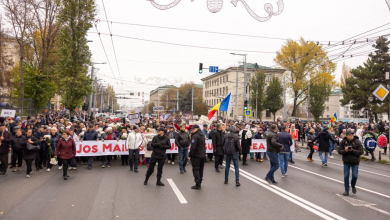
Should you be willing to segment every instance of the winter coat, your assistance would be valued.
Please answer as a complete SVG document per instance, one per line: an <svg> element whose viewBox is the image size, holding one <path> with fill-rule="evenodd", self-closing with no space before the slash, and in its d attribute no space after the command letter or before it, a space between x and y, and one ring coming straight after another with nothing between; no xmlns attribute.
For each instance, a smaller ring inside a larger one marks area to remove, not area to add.
<svg viewBox="0 0 390 220"><path fill-rule="evenodd" d="M239 132L239 136L241 140L242 153L245 154L246 154L250 153L251 139L250 139L252 136L251 131L244 129L246 130L242 130Z"/></svg>
<svg viewBox="0 0 390 220"><path fill-rule="evenodd" d="M56 148L60 139L62 136L58 133L56 133L54 137L51 133L50 136L51 134L51 141L50 145L47 150L47 152L46 150L47 154L48 154L52 153L50 151L50 146L53 154L56 150Z"/></svg>
<svg viewBox="0 0 390 220"><path fill-rule="evenodd" d="M239 138L238 134L234 133L230 133L224 137L224 141L223 145L225 146L225 144L228 139L228 138L232 138L234 142L234 146L237 153L238 152L240 156L242 154L242 150L240 146L239 139Z"/></svg>
<svg viewBox="0 0 390 220"><path fill-rule="evenodd" d="M29 151L27 148L27 144L29 139L31 139L33 145L39 145L40 143L39 138L38 140L35 136L31 135L30 137L26 137L26 143L23 145L22 150L22 155L23 159L28 160L35 159L36 155L36 152L34 151Z"/></svg>
<svg viewBox="0 0 390 220"><path fill-rule="evenodd" d="M156 136L156 134L150 133L146 134L144 136L144 142L145 154L145 158L151 158L152 152L154 151L148 151L147 148L148 143L152 141L154 136Z"/></svg>
<svg viewBox="0 0 390 220"><path fill-rule="evenodd" d="M314 141L312 140L316 137L315 136L313 133L309 132L308 134L307 132L307 142L308 140L307 144L308 142L308 147L312 148L314 145ZM310 139L311 142L309 142Z"/></svg>
<svg viewBox="0 0 390 220"><path fill-rule="evenodd" d="M280 151L284 146L280 144L276 133L270 130L267 134L267 139L266 137L267 143L267 152L274 153L279 153Z"/></svg>
<svg viewBox="0 0 390 220"><path fill-rule="evenodd" d="M126 149L135 150L139 149L139 148L142 144L143 140L142 136L139 132L137 133L134 132L129 134L128 135L126 143Z"/></svg>
<svg viewBox="0 0 390 220"><path fill-rule="evenodd" d="M177 132L173 131L173 135L172 133L173 138L171 138L169 137L171 133L170 131L165 134L168 138L173 139L175 139L177 135Z"/></svg>
<svg viewBox="0 0 390 220"><path fill-rule="evenodd" d="M283 149L280 150L280 153L289 153L291 150L291 148L290 148L293 142L292 143L292 138L290 134L284 131L280 132L277 135L279 142L279 143L283 145Z"/></svg>
<svg viewBox="0 0 390 220"><path fill-rule="evenodd" d="M354 136L354 138L352 141L348 141L347 137L342 140L338 149L338 153L342 155L342 159L344 164L353 166L354 165L358 165L360 161L360 155L362 155L364 153L362 144L359 139L358 137ZM352 151L345 151L345 147L348 147L346 146L350 146L352 147Z"/></svg>
<svg viewBox="0 0 390 220"><path fill-rule="evenodd" d="M92 132L89 132L88 128L84 133L83 140L84 141L95 141L99 139L96 130L92 130Z"/></svg>
<svg viewBox="0 0 390 220"><path fill-rule="evenodd" d="M151 156L153 158L162 159L166 158L165 157L166 150L171 148L170 141L170 140L167 136L163 135L164 136L157 135L153 137L152 142L153 152Z"/></svg>
<svg viewBox="0 0 390 220"><path fill-rule="evenodd" d="M224 135L223 131L219 131L216 129L217 130L213 130L209 135L212 140L214 155L224 155L223 145ZM204 136L202 132L201 132L203 136Z"/></svg>
<svg viewBox="0 0 390 220"><path fill-rule="evenodd" d="M176 136L175 140L175 144L180 148L184 148L187 147L187 149L190 145L190 137L188 133L184 131L179 131Z"/></svg>
<svg viewBox="0 0 390 220"><path fill-rule="evenodd" d="M55 156L58 156L60 153L60 159L69 159L73 158L76 154L76 148L74 140L71 138L70 138L67 140L66 140L62 137L59 141L57 147L56 146Z"/></svg>
<svg viewBox="0 0 390 220"><path fill-rule="evenodd" d="M324 130L316 136L313 140L314 141L318 142L319 146L319 147L318 151L323 152L329 152L330 144L329 144L330 142L328 141L332 141L333 143L337 143L337 140L332 137L326 130Z"/></svg>
<svg viewBox="0 0 390 220"><path fill-rule="evenodd" d="M254 139L264 139L263 133L256 133L254 137Z"/></svg>
<svg viewBox="0 0 390 220"><path fill-rule="evenodd" d="M199 130L196 131L196 132L192 134L191 141L191 147L189 155L189 157L194 158L205 158L206 156L205 141L205 137L201 131ZM223 148L222 149L223 151ZM222 154L223 156L223 153Z"/></svg>
<svg viewBox="0 0 390 220"><path fill-rule="evenodd" d="M22 151L24 146L25 145L26 145L27 140L25 136L23 135L19 136L15 136L12 140L11 144L13 152L14 151Z"/></svg>
<svg viewBox="0 0 390 220"><path fill-rule="evenodd" d="M108 138L108 133L103 133L101 137L102 139L103 140L107 140ZM115 132L111 133L111 140L117 140L117 137L115 133L113 133Z"/></svg>
<svg viewBox="0 0 390 220"><path fill-rule="evenodd" d="M298 131L299 133L298 129L294 129L294 133L291 128L290 130L290 134L292 139L296 141L298 140L298 134L299 136Z"/></svg>
<svg viewBox="0 0 390 220"><path fill-rule="evenodd" d="M8 154L9 152L10 145L12 141L12 134L10 132L6 131L4 131L4 135L0 130L0 138L2 135L4 139L1 141L0 150L0 154Z"/></svg>
<svg viewBox="0 0 390 220"><path fill-rule="evenodd" d="M46 142L44 138L43 137L44 137L44 133L43 132L39 133L40 132L36 132L32 135L35 135L33 136L39 140L42 136L43 139L42 143L40 140L39 143L40 147L40 151L44 151L45 149L46 143L44 142Z"/></svg>
<svg viewBox="0 0 390 220"><path fill-rule="evenodd" d="M209 139L209 132L208 134L207 130L202 129L202 133L204 134L205 138Z"/></svg>

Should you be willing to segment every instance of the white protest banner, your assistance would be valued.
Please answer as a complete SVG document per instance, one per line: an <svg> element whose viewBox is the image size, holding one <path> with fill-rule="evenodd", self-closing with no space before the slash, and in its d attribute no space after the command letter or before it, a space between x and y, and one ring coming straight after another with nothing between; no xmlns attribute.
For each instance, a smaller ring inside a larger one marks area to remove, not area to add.
<svg viewBox="0 0 390 220"><path fill-rule="evenodd" d="M126 140L121 140L119 141L90 141L76 142L76 156L97 156L118 155L127 155L129 151L126 151ZM255 153L262 152L266 152L267 148L266 139L254 139L250 148L250 152ZM166 150L166 154L174 154L178 153L178 147L175 143L175 139L170 139L171 148ZM213 146L211 140L206 140L205 143L206 153L213 153ZM145 154L145 150L144 146L140 146L140 154ZM290 149L293 151L295 150L294 145L294 140L293 144Z"/></svg>
<svg viewBox="0 0 390 220"><path fill-rule="evenodd" d="M208 120L208 117L203 115L202 114L198 121L199 126L200 125L207 124L208 126L209 128L210 126L212 122L213 121Z"/></svg>
<svg viewBox="0 0 390 220"><path fill-rule="evenodd" d="M1 111L1 115L0 117L4 117L8 118L9 117L13 117L11 118L15 117L16 111L17 110L3 109Z"/></svg>

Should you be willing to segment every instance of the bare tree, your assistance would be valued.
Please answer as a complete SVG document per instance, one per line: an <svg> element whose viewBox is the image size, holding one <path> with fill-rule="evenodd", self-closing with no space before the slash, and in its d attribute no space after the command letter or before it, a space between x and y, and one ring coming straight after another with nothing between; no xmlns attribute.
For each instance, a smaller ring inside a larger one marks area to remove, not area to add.
<svg viewBox="0 0 390 220"><path fill-rule="evenodd" d="M23 66L25 53L24 48L28 40L28 31L32 21L34 20L34 13L32 13L34 9L31 3L31 0L1 0L2 5L3 3L5 14L6 19L9 23L11 32L14 36L19 45L20 49L21 83L21 113L23 113L24 86L24 70Z"/></svg>

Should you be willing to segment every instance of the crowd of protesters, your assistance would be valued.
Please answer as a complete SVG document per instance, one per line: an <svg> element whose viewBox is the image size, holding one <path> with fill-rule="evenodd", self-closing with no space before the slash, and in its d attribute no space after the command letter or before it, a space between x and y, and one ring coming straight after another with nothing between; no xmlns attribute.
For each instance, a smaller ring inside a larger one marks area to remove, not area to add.
<svg viewBox="0 0 390 220"><path fill-rule="evenodd" d="M345 123L341 122L330 124L298 121L290 123L284 122L260 122L256 121L242 122L220 119L209 124L197 125L176 124L175 122L160 122L150 119L142 120L138 123L131 124L125 119L89 117L82 114L76 115L69 120L67 115L58 114L41 114L23 119L19 116L0 119L0 136L1 140L0 151L0 174L5 175L7 171L18 172L22 170L24 159L26 166L26 177L30 179L33 169L37 172L45 169L49 173L54 165L63 170L63 176L65 180L69 178L68 170L77 169L78 165L87 165L88 170L92 169L93 161L100 160L102 168L110 168L113 161L117 161L120 156L121 166L130 166L130 171L138 173L138 167L144 165L148 166L144 184L147 185L149 178L154 172L154 167L157 166L157 185L164 186L161 180L164 163L174 164L177 157L179 166L179 171L182 175L187 172L186 167L191 159L192 169L196 185L192 189L200 189L203 178L204 162L213 162L216 173L225 168L225 184L228 184L230 164L234 165L236 186L240 186L239 177L239 160L243 166L249 166L248 159L262 163L265 159L270 161L270 169L265 179L271 184L277 184L273 174L280 167L281 177L286 178L288 171L288 163L294 163L292 151L300 151L299 146L305 143L310 150L307 160L314 163L313 155L316 150L324 168L328 166L328 158L334 159L332 152L336 151L343 156L345 187L345 196L349 190L349 170L352 169L352 191L356 193L357 170L360 159L360 155L364 153L362 145L362 138L365 133L370 132L376 134L384 133L389 138L389 126L381 122L377 124L369 123ZM129 154L119 156L77 157L75 143L79 141L104 141L107 140L127 140L126 145ZM267 152L257 153L251 153L250 149L253 139L266 139L267 145ZM178 154L166 154L166 150L171 148L169 139L174 139L178 149ZM206 153L204 140L212 140L213 148L213 153ZM365 151L371 155L371 161L376 160L373 151ZM144 146L145 154L140 155L140 146ZM7 161L10 153L12 161ZM386 146L383 154L387 153Z"/></svg>

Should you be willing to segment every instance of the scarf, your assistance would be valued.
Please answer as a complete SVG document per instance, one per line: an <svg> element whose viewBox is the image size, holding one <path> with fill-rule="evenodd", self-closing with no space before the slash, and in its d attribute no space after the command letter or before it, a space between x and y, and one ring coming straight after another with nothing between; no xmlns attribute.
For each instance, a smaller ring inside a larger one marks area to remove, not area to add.
<svg viewBox="0 0 390 220"><path fill-rule="evenodd" d="M63 137L67 142L70 138L70 136L66 137L68 138Z"/></svg>

